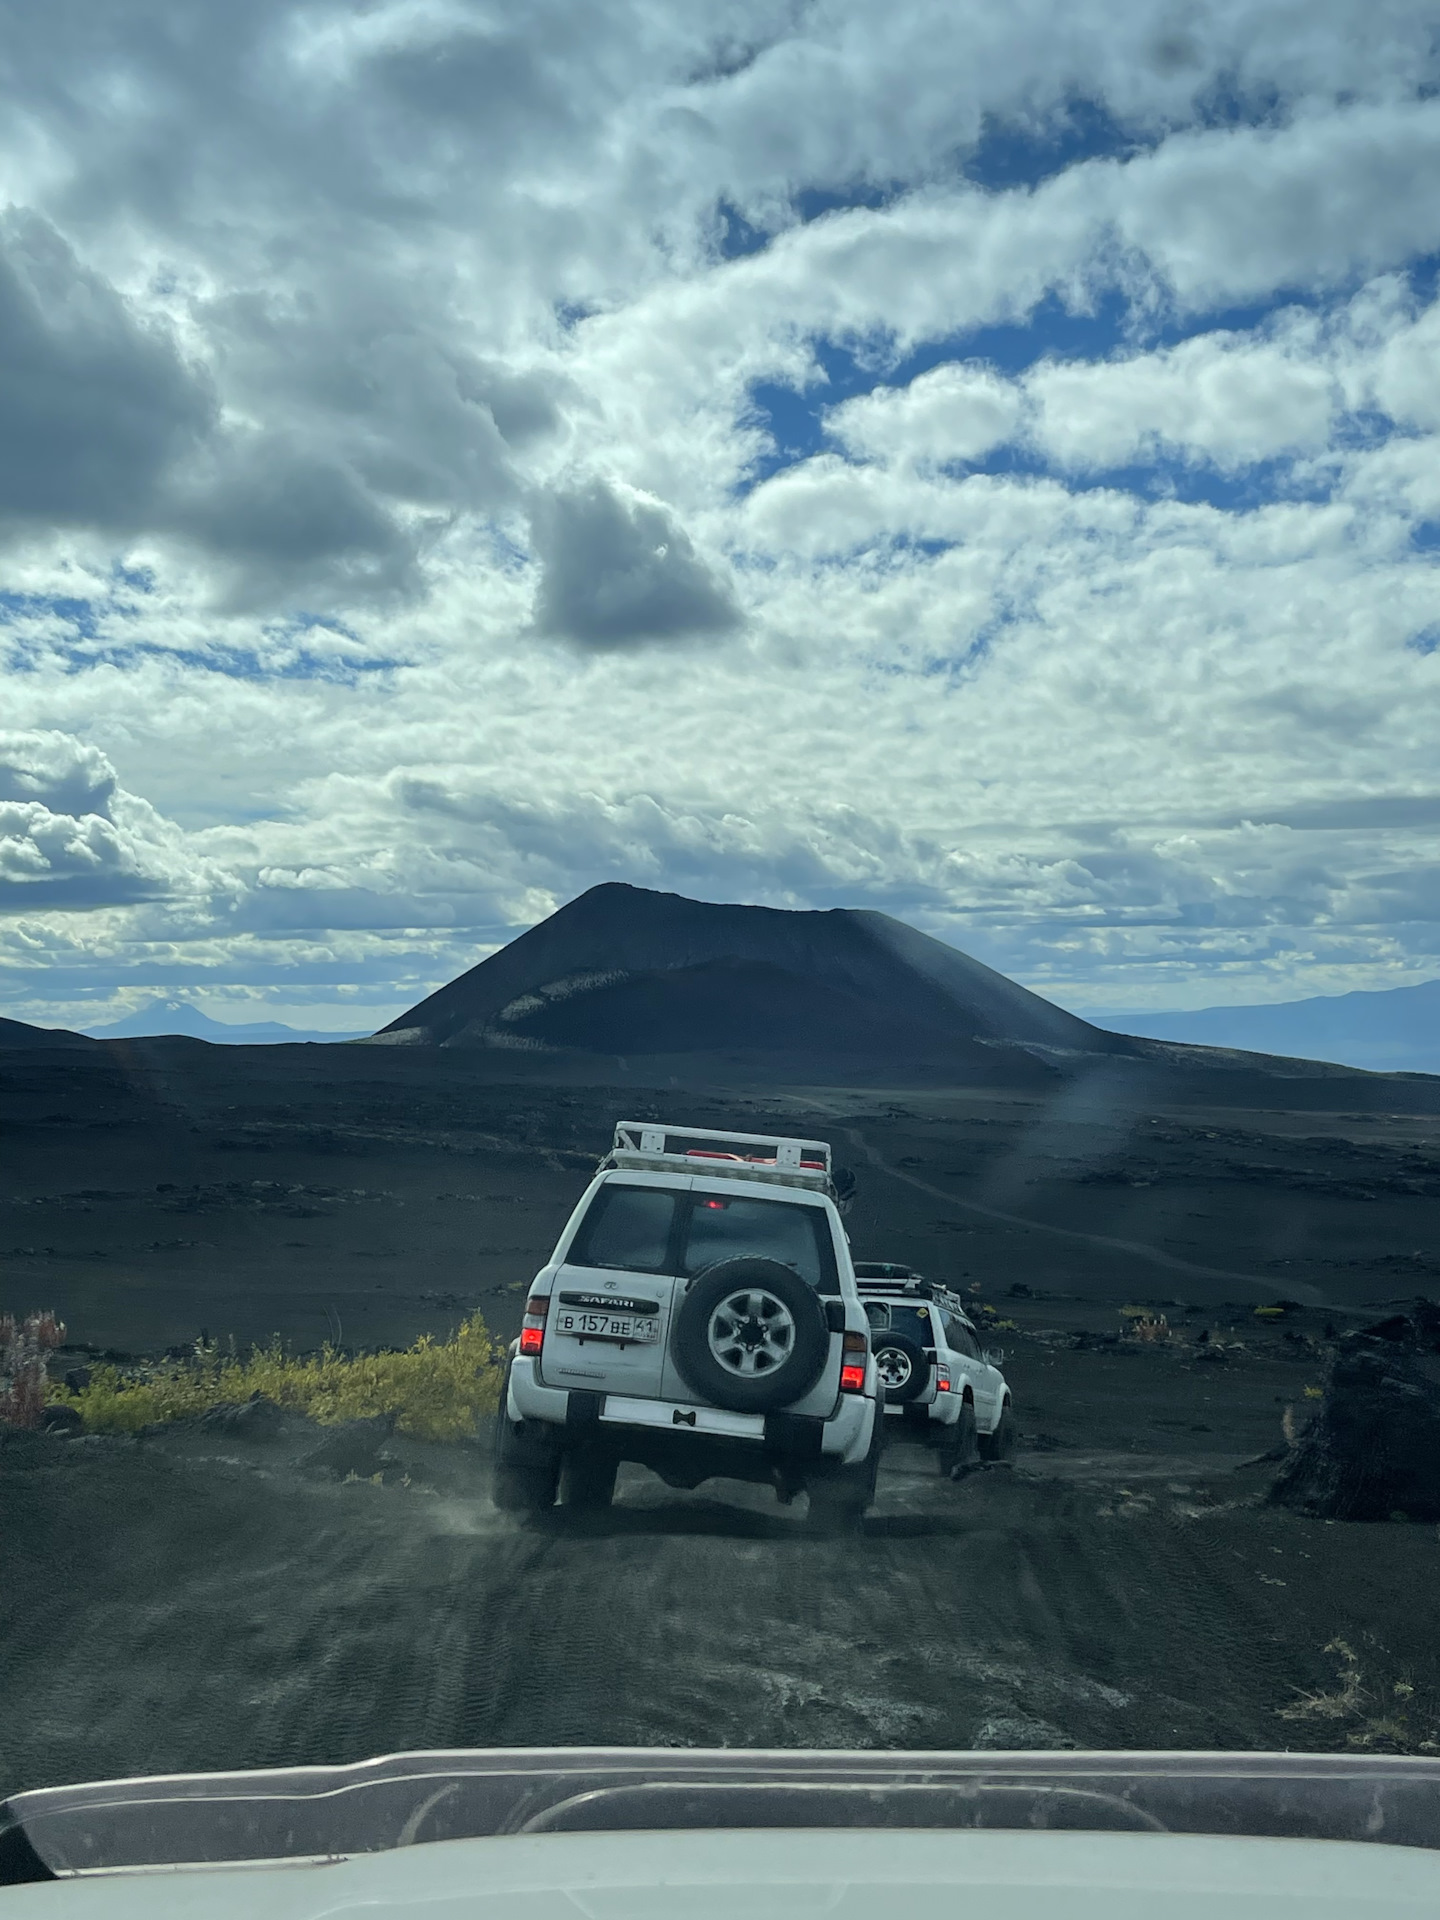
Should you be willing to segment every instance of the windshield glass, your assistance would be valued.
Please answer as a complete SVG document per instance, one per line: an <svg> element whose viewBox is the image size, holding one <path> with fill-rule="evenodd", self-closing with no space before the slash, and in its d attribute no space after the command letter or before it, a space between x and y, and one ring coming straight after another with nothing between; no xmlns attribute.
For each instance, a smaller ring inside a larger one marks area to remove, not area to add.
<svg viewBox="0 0 1440 1920"><path fill-rule="evenodd" d="M666 1753L673 1808L684 1754L1264 1755L1376 1767L1259 1799L1355 1830L1381 1762L1440 1764L1440 0L62 0L7 0L0 40L0 1792L468 1752ZM392 1839L488 1802L484 1764L420 1790L421 1762L385 1804ZM1030 1821L1037 1799L961 1768L943 1804ZM1049 1812L1091 1817L1107 1793L1082 1769ZM1145 1798L1137 1821L1178 1819L1184 1785Z"/></svg>

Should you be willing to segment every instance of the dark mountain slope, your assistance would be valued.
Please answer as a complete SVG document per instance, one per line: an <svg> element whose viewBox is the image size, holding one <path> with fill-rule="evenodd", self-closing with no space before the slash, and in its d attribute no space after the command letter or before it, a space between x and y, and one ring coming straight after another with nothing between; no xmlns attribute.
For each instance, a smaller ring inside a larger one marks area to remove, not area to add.
<svg viewBox="0 0 1440 1920"><path fill-rule="evenodd" d="M95 1044L86 1036L69 1030L39 1027L0 1017L0 1048L86 1048Z"/></svg>
<svg viewBox="0 0 1440 1920"><path fill-rule="evenodd" d="M418 1045L567 1049L604 1054L692 1054L736 1049L912 1059L1012 1046L1090 1053L1126 1053L1131 1043L1093 1027L955 950L876 911L799 911L712 904L613 883L597 886L396 1020L379 1035Z"/></svg>

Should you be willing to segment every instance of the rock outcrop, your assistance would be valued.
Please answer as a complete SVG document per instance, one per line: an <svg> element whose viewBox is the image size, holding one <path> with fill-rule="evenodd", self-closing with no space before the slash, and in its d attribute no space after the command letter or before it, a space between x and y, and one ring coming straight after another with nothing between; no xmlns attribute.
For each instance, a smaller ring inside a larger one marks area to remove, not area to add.
<svg viewBox="0 0 1440 1920"><path fill-rule="evenodd" d="M1342 1339L1332 1363L1321 1405L1291 1451L1272 1488L1270 1500L1313 1516L1344 1520L1440 1520L1440 1307L1419 1299L1409 1311Z"/></svg>

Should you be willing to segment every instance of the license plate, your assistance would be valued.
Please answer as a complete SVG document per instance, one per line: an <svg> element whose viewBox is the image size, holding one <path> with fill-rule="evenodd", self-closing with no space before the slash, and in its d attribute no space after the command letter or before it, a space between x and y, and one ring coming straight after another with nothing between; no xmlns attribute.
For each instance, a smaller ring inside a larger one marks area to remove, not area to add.
<svg viewBox="0 0 1440 1920"><path fill-rule="evenodd" d="M584 1339L594 1339L641 1344L658 1342L659 1336L659 1318L562 1307L556 1310L553 1324L556 1332Z"/></svg>

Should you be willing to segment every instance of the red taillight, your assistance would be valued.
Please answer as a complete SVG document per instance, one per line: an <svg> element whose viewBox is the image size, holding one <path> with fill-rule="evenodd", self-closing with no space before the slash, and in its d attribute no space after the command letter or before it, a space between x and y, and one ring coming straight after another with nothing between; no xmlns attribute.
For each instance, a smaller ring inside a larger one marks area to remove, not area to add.
<svg viewBox="0 0 1440 1920"><path fill-rule="evenodd" d="M522 1356L537 1356L542 1352L544 1337L544 1324L550 1304L549 1296L544 1294L533 1294L527 1298L524 1311L524 1318L519 1341L519 1351Z"/></svg>
<svg viewBox="0 0 1440 1920"><path fill-rule="evenodd" d="M939 1372L937 1381L938 1391L947 1392L951 1391L950 1382L950 1378L947 1372Z"/></svg>
<svg viewBox="0 0 1440 1920"><path fill-rule="evenodd" d="M867 1335L858 1331L846 1331L842 1340L842 1364L840 1378L840 1392L863 1393L869 1344Z"/></svg>

